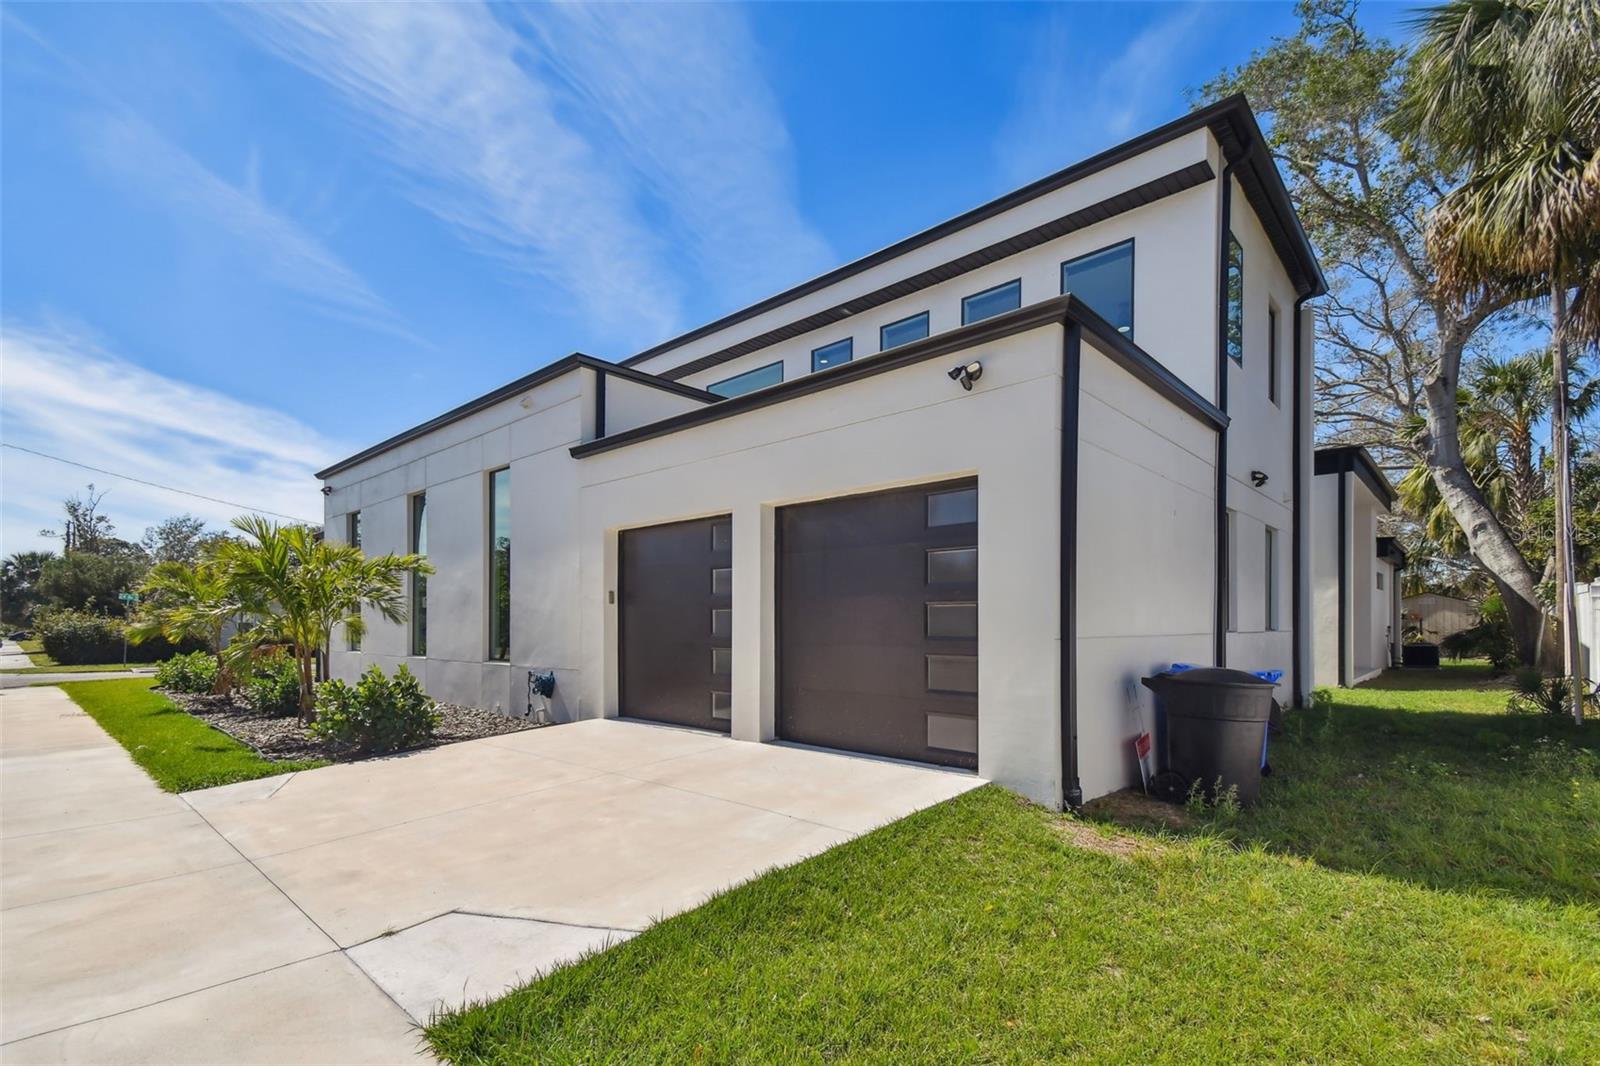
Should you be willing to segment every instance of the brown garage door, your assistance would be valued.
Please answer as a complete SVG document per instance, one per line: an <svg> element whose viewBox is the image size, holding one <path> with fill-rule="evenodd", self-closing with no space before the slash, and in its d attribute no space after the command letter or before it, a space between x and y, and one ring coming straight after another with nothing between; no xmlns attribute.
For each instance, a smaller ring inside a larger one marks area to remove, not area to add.
<svg viewBox="0 0 1600 1066"><path fill-rule="evenodd" d="M727 516L624 531L619 540L619 575L620 712L625 716L729 732L731 722L731 520Z"/></svg>
<svg viewBox="0 0 1600 1066"><path fill-rule="evenodd" d="M969 480L787 507L779 510L779 734L788 740L973 769L977 761L977 484Z"/></svg>

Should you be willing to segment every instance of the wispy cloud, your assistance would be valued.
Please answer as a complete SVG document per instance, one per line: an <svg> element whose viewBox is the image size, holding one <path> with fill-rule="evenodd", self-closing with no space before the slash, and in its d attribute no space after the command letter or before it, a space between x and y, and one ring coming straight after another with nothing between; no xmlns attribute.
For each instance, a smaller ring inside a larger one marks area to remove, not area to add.
<svg viewBox="0 0 1600 1066"><path fill-rule="evenodd" d="M1093 12L1075 4L1053 8L1025 61L1019 66L1016 84L1017 105L999 131L995 153L1005 178L1011 182L1030 181L1086 155L1132 136L1145 127L1175 116L1166 112L1153 113L1155 105L1179 97L1183 84L1175 75L1181 54L1205 45L1204 24L1207 5L1195 1L1174 8L1139 32L1109 61L1086 62L1081 58L1090 54L1087 33L1080 41L1077 26Z"/></svg>
<svg viewBox="0 0 1600 1066"><path fill-rule="evenodd" d="M181 224L195 224L228 235L265 281L294 292L325 313L418 342L399 315L349 266L294 221L267 204L259 190L259 159L253 157L243 186L227 182L137 116L121 110L86 121L84 145L104 165L175 216Z"/></svg>
<svg viewBox="0 0 1600 1066"><path fill-rule="evenodd" d="M677 240L691 250L703 275L718 280L717 289L733 299L759 296L830 266L835 256L825 240L807 223L798 207L793 148L779 105L766 83L760 47L741 11L726 5L611 5L557 4L528 9L524 21L543 59L584 102L586 112L602 117L615 130L614 149L642 175L647 188L670 211Z"/></svg>
<svg viewBox="0 0 1600 1066"><path fill-rule="evenodd" d="M543 8L523 12L475 4L273 4L252 8L241 24L273 50L331 84L343 95L405 175L414 201L454 226L476 246L497 253L540 280L551 282L611 334L646 342L680 326L688 280L681 277L684 250L710 291L738 297L802 273L828 258L827 248L795 208L791 152L782 117L761 76L748 30L737 11L708 8Z"/></svg>
<svg viewBox="0 0 1600 1066"><path fill-rule="evenodd" d="M230 183L160 131L88 70L13 12L6 11L3 24L12 32L21 34L71 80L71 85L95 105L83 115L77 143L97 164L167 212L181 224L227 237L238 261L258 272L262 279L296 294L327 314L419 342L401 316L370 288L362 277L291 216L271 205L261 191L261 159L252 152L243 184Z"/></svg>
<svg viewBox="0 0 1600 1066"><path fill-rule="evenodd" d="M263 510L315 520L323 512L314 470L352 449L326 438L291 416L142 368L109 351L80 328L6 323L0 330L0 435L5 442ZM58 521L60 501L90 481L110 492L106 503L123 536L133 536L166 516L187 511L220 526L239 513L240 509L85 471L7 448L0 452L5 488L0 515L0 550L7 553L39 544L38 529Z"/></svg>

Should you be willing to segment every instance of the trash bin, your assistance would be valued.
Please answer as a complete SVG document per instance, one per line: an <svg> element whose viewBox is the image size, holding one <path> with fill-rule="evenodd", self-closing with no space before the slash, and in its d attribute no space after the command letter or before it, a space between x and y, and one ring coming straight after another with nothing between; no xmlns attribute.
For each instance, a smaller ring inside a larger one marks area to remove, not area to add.
<svg viewBox="0 0 1600 1066"><path fill-rule="evenodd" d="M1209 791L1220 778L1223 787L1235 786L1240 804L1252 804L1260 794L1263 740L1272 709L1274 684L1247 672L1220 668L1192 668L1178 672L1166 672L1141 679L1160 699L1165 719L1166 767L1191 785L1198 780Z"/></svg>

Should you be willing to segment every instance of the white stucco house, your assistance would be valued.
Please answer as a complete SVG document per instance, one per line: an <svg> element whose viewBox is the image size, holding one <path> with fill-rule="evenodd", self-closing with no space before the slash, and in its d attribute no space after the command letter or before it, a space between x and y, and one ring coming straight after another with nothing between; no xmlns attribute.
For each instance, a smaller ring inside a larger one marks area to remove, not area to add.
<svg viewBox="0 0 1600 1066"><path fill-rule="evenodd" d="M1207 107L794 288L615 362L575 353L324 469L327 533L377 551L425 551L437 572L413 589L414 615L405 626L372 621L359 649L338 640L330 658L336 676L407 663L437 698L523 714L531 674L553 671L556 720L622 715L723 732L748 743L781 740L972 769L1045 805L1074 804L1138 780L1129 742L1151 715L1137 679L1176 660L1285 671L1283 696L1304 696L1311 682L1307 535L1311 465L1309 300L1326 286L1248 104L1239 96Z"/></svg>
<svg viewBox="0 0 1600 1066"><path fill-rule="evenodd" d="M1407 557L1394 538L1379 535L1379 517L1390 515L1397 493L1369 453L1359 446L1329 446L1315 450L1312 494L1311 549L1315 635L1313 651L1315 685L1350 687L1376 676L1391 665L1401 663L1403 614L1400 584Z"/></svg>

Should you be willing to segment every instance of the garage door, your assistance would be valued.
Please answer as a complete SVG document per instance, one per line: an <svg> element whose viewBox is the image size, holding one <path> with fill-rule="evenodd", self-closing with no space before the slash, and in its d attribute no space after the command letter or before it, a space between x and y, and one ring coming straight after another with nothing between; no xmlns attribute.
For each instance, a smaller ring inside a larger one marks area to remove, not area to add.
<svg viewBox="0 0 1600 1066"><path fill-rule="evenodd" d="M787 507L779 510L779 733L783 738L819 745L975 769L977 760L977 483L969 480Z"/></svg>
<svg viewBox="0 0 1600 1066"><path fill-rule="evenodd" d="M625 531L619 537L619 575L620 712L625 716L729 732L731 721L731 520L726 516Z"/></svg>

